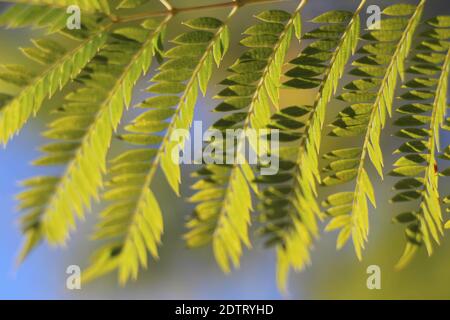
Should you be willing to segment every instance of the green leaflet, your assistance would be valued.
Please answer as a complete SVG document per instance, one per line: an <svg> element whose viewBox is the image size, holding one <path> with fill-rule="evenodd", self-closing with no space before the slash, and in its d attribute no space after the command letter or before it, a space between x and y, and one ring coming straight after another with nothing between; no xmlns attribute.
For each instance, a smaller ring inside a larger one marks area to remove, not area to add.
<svg viewBox="0 0 450 320"><path fill-rule="evenodd" d="M137 106L146 110L125 127L129 133L119 136L120 139L140 147L139 149L131 150L119 155L108 169L110 177L107 190L103 195L103 199L111 203L103 212L94 235L95 239L106 239L110 242L94 254L91 265L84 275L84 281L89 281L118 268L119 282L123 285L130 279L136 279L140 268L147 268L148 252L154 259L158 259L158 250L163 230L163 221L160 208L151 188L159 164L167 180L175 192L179 195L180 171L178 160L172 158L179 147L179 141L174 141L172 135L175 130L190 128L199 91L200 90L205 94L212 72L214 61L219 65L227 51L229 45L228 26L215 18L199 18L184 23L192 29L207 29L209 34L201 44L205 47L201 54L194 55L175 54L159 67L159 72L151 79L156 83L147 90L152 92L156 86L162 95L151 97ZM190 77L175 79L162 79L160 75L169 72L179 72L180 68L184 69ZM185 39L192 33L188 32L176 37ZM229 18L235 13L234 9ZM174 95L181 92L180 96Z"/></svg>
<svg viewBox="0 0 450 320"><path fill-rule="evenodd" d="M396 266L399 269L404 268L412 259L420 246L424 245L429 255L433 254L433 242L440 243L440 239L443 233L443 222L438 185L438 162L436 155L440 148L440 130L444 123L447 106L447 94L450 63L450 49L443 55L443 59L423 61L423 57L431 57L436 55L432 48L423 49L419 47L416 56L412 58L412 66L408 69L412 79L406 85L407 91L400 96L406 100L425 102L402 105L398 110L402 113L408 112L408 116L402 116L394 123L398 126L407 126L410 134L397 135L407 138L410 145L417 145L421 144L425 147L418 149L404 148L400 150L404 155L394 164L395 168L391 171L391 175L403 177L407 176L418 177L413 180L402 179L396 189L401 191L392 198L392 202L407 201L413 201L418 204L417 211L413 214L407 215L403 213L397 216L394 221L406 224L405 235L407 243L404 251ZM437 76L417 77L415 66L420 63L420 69L436 69ZM417 133L418 127L427 129L427 134L423 135L417 134L413 136L411 132ZM423 38L434 33L435 28L430 28L422 34ZM427 88L419 91L415 88ZM438 21L437 17L430 21Z"/></svg>
<svg viewBox="0 0 450 320"><path fill-rule="evenodd" d="M223 26L223 22L218 19L211 17L202 17L198 18L195 18L184 22L185 25L195 30L210 30L215 31L221 27Z"/></svg>
<svg viewBox="0 0 450 320"><path fill-rule="evenodd" d="M353 17L353 13L346 11L342 11L337 10L333 11L329 11L322 14L313 19L312 18L312 22L317 23L330 23L328 24L337 23L346 23L350 21Z"/></svg>
<svg viewBox="0 0 450 320"><path fill-rule="evenodd" d="M277 176L287 175L292 177L291 181L283 181L275 186L272 185L261 194L261 206L262 218L265 223L262 233L267 237L270 245L276 245L278 254L278 279L284 281L278 283L280 288L285 288L288 271L291 267L298 271L302 270L310 261L309 252L313 238L318 236L318 227L316 219L321 216L320 209L316 201L317 189L316 183L320 180L318 157L321 139L321 134L327 106L337 88L339 80L343 75L347 61L355 50L358 42L360 25L359 14L365 3L363 0L354 14L342 11L326 13L314 19L313 22L325 23L305 36L316 40L291 62L295 68L322 65L329 66L320 73L309 78L305 78L305 72L301 72L301 78L293 78L300 80L306 79L310 82L316 81L319 91L315 102L307 114L301 114L298 120L304 126L297 126L292 133L292 127L287 130L279 120L280 116L286 117L284 110L274 115L270 128L278 128L284 133L299 134L300 139L287 143L286 148L290 148L295 157L291 159L280 159L290 164L281 169ZM315 61L316 51L309 49L323 47L317 43L328 41L329 36L336 39L340 39L333 48L327 48L323 52L331 52L327 60ZM282 199L288 199L280 213L277 208ZM338 34L322 35L324 30L334 30ZM291 78L285 85L289 87L293 82ZM278 228L273 228L279 224L283 225ZM288 70L287 75L293 74Z"/></svg>
<svg viewBox="0 0 450 320"><path fill-rule="evenodd" d="M441 28L449 28L450 26L450 16L436 16L436 17L429 19L426 23L434 27Z"/></svg>
<svg viewBox="0 0 450 320"><path fill-rule="evenodd" d="M240 42L249 49L229 68L232 74L222 82L227 88L218 94L218 98L225 100L215 110L222 112L237 111L233 113L228 113L215 123L213 128L221 130L227 128L248 128L263 129L270 122L271 110L271 104L278 108L279 90L281 83L282 67L294 33L299 36L301 27L300 12L306 2L301 1L295 12L291 15L285 12L277 10L266 11L256 16L260 23L250 27L243 33L249 35ZM250 247L248 228L251 220L250 213L253 209L250 189L257 191L256 186L253 182L254 178L253 170L247 162L239 165L207 165L195 175L201 180L193 186L197 192L191 200L199 203L196 207L193 218L186 224L190 231L184 236L189 247L198 247L212 243L213 251L217 262L223 271L227 273L231 271L231 266L238 267L243 245ZM218 191L218 196L212 199L204 192L212 188Z"/></svg>
<svg viewBox="0 0 450 320"><path fill-rule="evenodd" d="M411 4L395 4L385 8L382 12L383 14L391 16L409 16L413 14L416 10L416 6L415 6Z"/></svg>
<svg viewBox="0 0 450 320"><path fill-rule="evenodd" d="M108 44L99 54L102 59L91 62L85 72L78 79L84 86L67 95L65 105L58 111L59 117L49 125L49 130L44 133L47 138L61 140L43 147L43 151L49 154L38 160L36 164L49 165L57 164L65 167L64 173L60 176L52 189L38 197L33 198L29 204L27 199L22 199L27 205L20 208L31 210L26 217L33 216L33 224L23 230L28 239L44 239L53 244L64 244L76 224L76 218L83 218L85 209L90 207L91 199L98 199L98 190L102 185L102 175L105 170L106 157L114 130L121 119L124 105L128 106L131 101L131 90L143 72L147 71L150 66L154 50L153 45L154 39L160 36L164 24L142 43L131 42L127 39L115 40ZM25 257L33 246L29 245L22 250L21 259ZM104 74L105 67L110 68L110 73ZM41 186L37 185L32 190ZM120 53L116 50L120 47Z"/></svg>
<svg viewBox="0 0 450 320"><path fill-rule="evenodd" d="M324 170L330 172L323 181L323 185L333 185L345 183L356 180L353 198L348 204L351 208L348 213L352 219L344 220L348 223L339 225L340 233L338 237L337 247L341 248L351 237L358 259L362 259L362 251L367 240L369 230L368 207L367 199L375 206L375 198L372 184L368 176L365 166L367 156L380 175L383 176L383 159L379 141L381 132L385 125L387 115L391 115L395 89L398 75L403 79L405 71L404 63L410 49L412 38L419 23L425 2L421 0L418 6L402 5L393 5L384 9L384 14L396 17L409 16L406 27L399 36L396 24L383 24L375 37L373 32L369 31L367 36L362 37L372 42L361 47L358 52L365 55L354 62L355 68L349 73L370 78L366 83L352 83L344 87L349 91L338 97L344 101L349 102L353 105L339 114L337 119L332 125L333 129L330 135L340 137L358 136L365 133L365 137L359 155L355 155L351 162L347 161L347 165L332 171L331 164ZM390 55L390 60L383 59L381 55L386 53ZM348 169L348 163L352 163L352 169ZM357 167L353 170L353 164L357 162ZM396 35L391 37L385 38L389 35ZM342 153L338 149L335 153Z"/></svg>
<svg viewBox="0 0 450 320"><path fill-rule="evenodd" d="M45 69L37 76L25 83L18 83L22 86L19 94L8 102L0 111L0 141L5 145L22 127L31 116L37 113L46 97L52 97L57 91L61 89L72 79L76 77L85 66L97 53L106 41L107 37L104 30L99 31L91 34L85 39L81 40L74 48L67 52L59 45L51 41L44 38L36 41L34 47L23 49L24 54L31 59L37 62L45 65ZM11 80L17 84L13 79L17 79L26 76L22 70L14 69L1 74L2 79Z"/></svg>

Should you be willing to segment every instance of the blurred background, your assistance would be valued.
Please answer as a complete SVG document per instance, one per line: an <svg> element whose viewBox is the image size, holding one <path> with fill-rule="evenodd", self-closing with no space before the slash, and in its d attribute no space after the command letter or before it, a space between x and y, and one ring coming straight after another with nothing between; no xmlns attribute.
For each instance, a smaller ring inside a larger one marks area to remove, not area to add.
<svg viewBox="0 0 450 320"><path fill-rule="evenodd" d="M450 299L450 240L445 239L432 257L427 259L425 251L421 250L411 265L401 272L394 271L394 266L404 247L403 226L390 223L393 216L405 209L387 202L392 195L391 188L396 179L387 177L382 182L371 169L379 207L370 211L371 233L363 261L358 263L350 244L338 253L335 249L336 233L325 233L315 245L311 266L299 274L291 273L288 293L280 294L275 282L275 255L273 250L266 250L255 236L252 250L244 253L241 268L225 276L216 265L210 247L197 250L186 250L182 237L185 231L184 223L194 207L175 196L160 175L154 191L159 196L165 219L165 232L160 250L160 261L150 263L148 270L141 272L138 281L123 288L118 286L115 272L76 291L66 290L66 268L70 265L87 266L89 255L98 245L88 240L100 208L95 206L85 222L80 222L78 230L64 250L41 245L21 267L15 267L15 259L22 240L17 221L19 216L14 198L21 190L18 182L26 178L52 172L46 169L31 166L30 162L40 156L36 148L46 142L40 135L51 118L50 111L61 103L62 99L70 90L70 86L44 105L38 117L29 122L19 135L5 148L0 148L0 298L5 299L380 299ZM231 24L232 48L223 65L228 67L240 54L243 48L238 45L241 32L248 26L257 22L251 16L261 11L272 8L292 10L297 6L297 0L287 0L279 3L251 5L240 9ZM39 31L26 29L7 30L0 28L0 64L27 63L18 50L30 44L30 39L39 35ZM306 32L314 27L307 21L319 14L332 9L353 10L360 4L358 0L313 0L305 7L303 14ZM203 120L205 128L218 117L210 112L218 102L211 99L221 88L216 84L226 76L226 68L215 71L207 98L199 98L195 120ZM282 90L282 105L313 104L315 90ZM383 131L382 146L385 154L386 172L390 171L394 158L390 155L403 141L392 136L394 129L389 126ZM378 265L381 269L381 290L368 290L366 286L367 275L366 270L369 265ZM426 16L431 17L437 14L450 14L449 1L427 0ZM168 40L181 32L180 22L192 18L192 14L184 13L176 16L169 27ZM182 195L185 199L192 194L188 187L193 181L189 175L196 167L183 167L183 186ZM175 7L189 6L222 2L214 0L170 0ZM335 100L328 106L328 124L345 105ZM135 103L147 96L142 91L147 85L151 74L136 86ZM230 9L203 10L202 15L224 18ZM323 152L329 151L335 142L332 137L324 137ZM120 142L114 141L111 152L112 157L125 147ZM301 47L295 42L289 53L289 60L297 55ZM442 180L441 187L443 194L450 194L450 183ZM13 88L0 81L0 92L14 92ZM157 0L149 0L149 8L163 9ZM389 5L393 2L368 0L367 4ZM442 142L446 146L450 141L448 131ZM124 118L123 124L133 116L130 111ZM323 194L327 194L333 190L324 190ZM7 7L0 4L0 11ZM363 9L362 18L367 17ZM418 1L403 1L413 3Z"/></svg>

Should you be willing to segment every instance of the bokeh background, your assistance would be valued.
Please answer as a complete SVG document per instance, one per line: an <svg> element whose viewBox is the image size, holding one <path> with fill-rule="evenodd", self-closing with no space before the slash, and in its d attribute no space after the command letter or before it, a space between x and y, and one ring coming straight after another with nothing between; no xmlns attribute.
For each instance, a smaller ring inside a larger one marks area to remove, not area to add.
<svg viewBox="0 0 450 320"><path fill-rule="evenodd" d="M182 199L178 199L171 191L160 174L155 186L164 214L166 228L158 262L151 262L147 271L142 271L138 281L122 288L117 285L115 273L75 291L66 290L66 267L75 264L85 268L90 254L97 246L88 240L100 208L96 206L85 221L79 223L79 229L65 249L40 246L21 267L16 268L15 259L22 240L17 222L19 216L14 198L20 191L19 180L59 170L33 167L29 163L40 155L36 148L46 142L40 135L51 118L50 111L61 103L62 97L70 91L70 86L44 105L38 117L27 124L20 134L5 148L0 148L0 298L7 299L372 299L450 299L450 241L446 238L430 259L423 250L406 270L397 273L393 268L404 247L403 227L391 223L392 216L405 208L388 204L394 179L387 177L382 181L371 171L379 207L370 213L371 233L363 261L358 263L351 244L338 253L335 249L336 233L324 234L316 244L313 252L312 265L300 274L291 274L288 293L282 295L277 289L275 281L275 256L273 251L264 249L261 242L254 237L254 248L243 255L241 268L225 276L216 265L210 247L198 250L187 250L181 237L185 231L184 224L193 208ZM297 4L297 0L288 0L278 3L253 5L241 9L231 23L232 49L223 65L230 65L243 50L238 44L241 32L256 20L248 18L265 9L274 8L292 10ZM27 63L20 53L18 48L28 46L31 38L39 36L39 31L26 29L7 30L0 28L0 63ZM311 0L304 10L305 32L313 27L306 21L319 14L332 9L356 9L359 0ZM217 117L209 111L218 103L211 99L221 88L216 84L226 76L226 68L215 71L207 98L199 98L195 119L204 121L205 127ZM313 103L315 91L300 90L296 91L282 90L282 105ZM389 126L383 133L382 144L386 159L386 172L390 171L394 158L390 155L402 141L391 136L394 129ZM367 290L367 267L374 264L380 266L382 274L382 290ZM448 0L428 0L426 16L450 13ZM192 14L184 13L177 16L170 25L168 39L181 32L180 22L190 18ZM187 198L191 193L188 186L194 181L188 176L196 167L184 167L182 197ZM222 2L218 0L170 0L177 7ZM332 119L345 105L334 100L328 107L328 121ZM147 86L148 77L140 82L136 89L135 102L146 98L142 90ZM225 18L228 8L203 11L201 15ZM333 138L325 137L323 151L329 150L335 142ZM13 92L14 88L0 81L0 92ZM111 157L125 146L114 140ZM301 47L294 43L288 58L296 57ZM393 2L368 0L367 5L377 4L383 7ZM450 194L449 181L441 183L441 192ZM149 0L149 8L163 9L157 0ZM446 145L450 142L448 132L442 141ZM0 4L0 12L5 8L6 4ZM131 119L132 111L123 120Z"/></svg>

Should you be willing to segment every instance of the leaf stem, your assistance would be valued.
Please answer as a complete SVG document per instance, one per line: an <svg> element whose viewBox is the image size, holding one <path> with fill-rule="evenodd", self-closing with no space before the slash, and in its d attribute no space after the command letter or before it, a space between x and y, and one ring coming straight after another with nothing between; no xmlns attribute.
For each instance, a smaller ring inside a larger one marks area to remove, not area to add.
<svg viewBox="0 0 450 320"><path fill-rule="evenodd" d="M160 0L161 3L165 6L168 11L172 11L173 10L173 6L166 0Z"/></svg>
<svg viewBox="0 0 450 320"><path fill-rule="evenodd" d="M129 22L146 19L148 18L165 16L170 15L175 15L179 13L196 11L201 10L207 10L220 8L233 7L242 7L247 5L267 3L280 2L290 0L236 0L225 2L220 3L203 5L188 7L176 8L171 5L165 0L160 0L165 6L167 10L160 11L146 12L133 15L123 16L117 16L114 22L118 23Z"/></svg>

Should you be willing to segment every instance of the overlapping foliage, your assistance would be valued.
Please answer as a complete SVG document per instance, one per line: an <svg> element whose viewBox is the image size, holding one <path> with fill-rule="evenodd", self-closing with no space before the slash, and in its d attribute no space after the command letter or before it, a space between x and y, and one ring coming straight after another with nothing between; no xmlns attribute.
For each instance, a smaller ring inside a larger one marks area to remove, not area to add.
<svg viewBox="0 0 450 320"><path fill-rule="evenodd" d="M394 152L403 154L394 164L395 168L390 174L402 179L393 187L398 193L392 198L392 202L402 202L411 201L418 202L417 209L413 211L403 212L395 217L394 221L407 224L405 232L407 243L404 253L397 265L400 269L409 262L420 245L424 245L429 255L433 253L433 241L439 244L443 233L443 219L439 193L438 150L440 150L440 130L444 124L447 107L447 100L448 80L450 64L450 53L449 44L450 34L440 27L446 24L439 24L435 25L432 20L426 23L436 26L422 32L421 41L415 49L415 53L406 72L410 75L410 79L402 86L407 89L399 98L406 102L396 110L402 115L393 124L402 128L395 135L407 140ZM437 46L429 45L437 41L441 44Z"/></svg>
<svg viewBox="0 0 450 320"><path fill-rule="evenodd" d="M58 118L50 123L48 131L44 132L45 137L58 140L43 147L42 151L47 155L35 161L34 165L61 165L65 167L63 175L56 177L39 177L23 182L29 189L18 196L21 202L20 209L32 209L25 217L23 225L27 238L24 255L43 237L51 243L64 244L71 230L75 228L75 217L83 218L85 209L90 207L92 198L98 198L98 190L102 185L106 157L113 133L121 119L124 105L128 106L131 102L132 89L142 72L148 70L152 56L156 51L163 29L160 27L154 30L148 30L144 28L124 29L116 29L105 46L77 79L83 85L67 95L65 105L57 110ZM144 22L145 26L151 25Z"/></svg>
<svg viewBox="0 0 450 320"><path fill-rule="evenodd" d="M324 203L325 213L332 218L326 228L327 231L340 229L336 247L340 248L352 237L357 258L362 260L362 252L369 233L368 200L376 207L374 190L366 168L366 161L367 155L381 177L383 176L383 161L380 140L381 131L386 126L386 117L391 115L398 76L404 77L404 63L410 49L413 36L420 21L425 1L421 1L417 6L411 5L393 5L384 9L383 13L391 18L386 18L381 21L380 29L368 31L361 38L367 41L359 50L360 57L353 62L354 67L349 74L363 78L353 81L345 86L346 91L337 98L351 105L342 111L332 124L333 129L330 135L338 137L351 137L363 135L364 139L359 147L335 150L327 154L325 158L330 160L328 165L323 169L327 174L322 183L328 186L342 184L355 181L354 191L348 192L339 192L328 197Z"/></svg>
<svg viewBox="0 0 450 320"><path fill-rule="evenodd" d="M255 17L261 22L250 27L243 33L247 35L240 43L249 49L229 68L232 73L222 83L228 86L217 95L224 101L216 107L215 111L228 113L213 125L213 129L224 130L231 128L245 130L249 128L264 128L270 120L271 104L278 105L282 66L294 33L300 35L301 25L300 13L306 1L301 1L296 11L291 15L286 12L277 10L265 11ZM252 201L251 190L258 193L254 180L254 172L245 160L243 163L232 165L207 165L195 174L201 178L193 187L197 194L189 199L193 202L200 202L195 209L194 218L187 223L190 231L186 236L189 247L196 247L212 242L215 257L222 270L230 272L230 262L238 268L243 245L250 247L248 226L251 222ZM224 154L241 149L242 140L235 141L236 147L229 151L230 146L222 146L217 143L218 152ZM237 158L238 153L231 156Z"/></svg>
<svg viewBox="0 0 450 320"><path fill-rule="evenodd" d="M112 202L101 214L101 220L94 235L94 239L112 239L112 243L105 245L94 255L92 265L85 273L85 280L114 269L119 268L119 282L124 283L130 278L137 278L139 266L147 267L147 250L154 258L158 258L157 247L160 243L163 230L162 213L151 187L157 169L160 164L168 182L174 191L179 195L180 171L177 159L171 158L175 148L179 148L178 141L173 141L171 135L176 129L188 130L191 125L199 89L205 94L212 74L214 61L219 66L229 46L229 33L227 24L212 17L201 17L183 23L191 29L172 40L176 45L163 54L167 59L159 68L159 72L151 80L155 83L146 90L157 95L146 100L136 107L146 110L124 128L128 133L118 136L121 140L140 147L122 154L113 160L108 171L110 178L108 182L108 188L102 199ZM227 22L236 11L233 10Z"/></svg>
<svg viewBox="0 0 450 320"><path fill-rule="evenodd" d="M399 96L395 125L401 127L396 136L407 140L396 151L403 154L395 163L391 175L399 177L393 202L413 202L416 208L396 216L394 220L406 224L406 249L397 266L404 267L422 244L430 255L449 225L441 206L450 203L450 196L439 193L439 179L450 175L445 163L450 157L450 147L440 148L440 135L450 129L450 119L446 118L449 65L450 16L423 19L426 1L420 0L416 5L396 3L384 8L379 28L367 30L362 36L360 17L367 2L363 0L351 11L336 10L323 13L310 21L303 13L308 1L292 1L292 10L259 9L240 41L245 50L233 64L223 66L224 57L233 44L229 26L241 6L258 3L261 7L266 0L245 0L186 8L173 8L169 1L158 1L161 10L128 15L128 10L140 10L148 1L134 0L113 1L17 0L0 15L0 25L9 28L35 28L40 29L32 47L20 49L34 65L5 65L0 67L0 80L18 90L0 94L0 142L6 145L39 110L61 89L65 95L64 104L51 112L53 118L43 136L52 141L40 148L43 154L33 165L59 168L60 174L36 176L23 182L24 191L17 196L25 242L19 260L23 260L42 240L54 245L63 245L94 202L106 203L92 237L102 243L83 274L83 280L88 281L116 270L121 284L137 278L141 268L146 268L150 257L157 259L164 228L162 206L154 187L159 169L176 195L180 196L181 170L178 157L184 146L184 137L173 138L174 131L190 129L199 95L211 91L210 81L216 66L228 69L229 75L220 83L223 87L215 97L221 101L214 109L219 118L212 127L222 132L228 129L279 129L280 148L269 152L279 155L280 171L274 175L257 175L255 166L240 158L241 139L229 146L220 141L212 143L216 160L229 155L236 164L203 164L195 174L194 194L188 200L197 205L187 224L186 244L193 248L211 244L216 260L223 272L239 266L244 248L251 248L251 223L259 224L258 236L277 251L277 278L280 288L285 289L289 269L301 270L310 263L312 245L321 233L320 220L329 220L325 231L339 230L337 247L341 249L351 237L359 260L369 235L369 203L377 205L368 162L383 176L384 164L380 140ZM341 88L338 99L348 104L331 124L331 135L341 144L353 137L363 137L359 144L327 152L322 150L323 129L331 100ZM140 115L120 127L125 111L132 104L134 86L151 68L153 59L158 62L145 98L132 108ZM183 30L167 43L164 32L176 14L196 10L196 17L184 22ZM283 106L280 90L289 90L300 97L309 90L316 91L316 98L308 105ZM66 8L77 4L83 12L82 30L68 30ZM352 190L331 194L319 205L320 185L333 186L354 182ZM227 19L201 15L201 9L213 7L229 10ZM108 162L110 145L115 137L127 149ZM355 79L339 88L349 60L353 66L348 73ZM290 51L298 51L295 59L287 60ZM320 173L320 154L327 163Z"/></svg>
<svg viewBox="0 0 450 320"><path fill-rule="evenodd" d="M322 127L325 119L326 107L332 96L336 92L339 80L343 74L346 63L356 48L358 42L360 25L359 14L366 1L362 1L355 13L342 11L332 11L316 17L311 21L322 25L304 35L303 39L315 40L306 47L300 55L289 63L294 66L285 73L289 80L284 84L288 87L296 89L307 89L319 87L317 97L313 106L293 106L283 109L272 116L272 123L267 127L280 130L284 144L281 148L281 169L277 175L267 177L261 176L258 181L262 185L268 185L260 195L260 219L264 226L261 232L269 237L267 245L276 245L278 260L278 280L281 287L285 286L287 273L290 266L299 271L310 261L309 250L312 244L312 237L317 237L319 233L317 218L321 216L320 209L316 201L317 193L316 182L320 180L318 157L320 147Z"/></svg>

